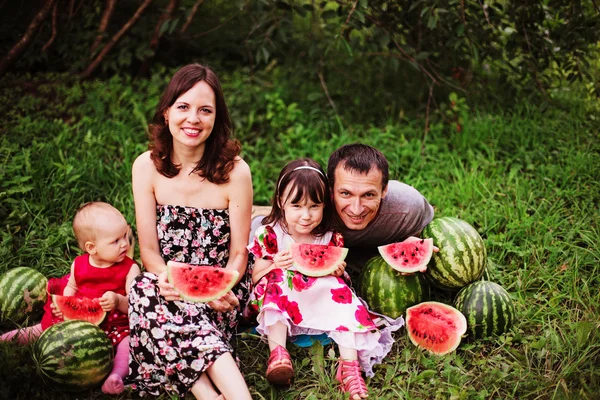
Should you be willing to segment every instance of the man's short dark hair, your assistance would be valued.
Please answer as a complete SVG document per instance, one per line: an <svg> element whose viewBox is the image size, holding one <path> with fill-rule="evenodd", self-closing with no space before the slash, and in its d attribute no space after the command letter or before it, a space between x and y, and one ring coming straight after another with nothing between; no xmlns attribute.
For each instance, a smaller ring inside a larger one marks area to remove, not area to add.
<svg viewBox="0 0 600 400"><path fill-rule="evenodd" d="M355 171L361 174L367 174L371 169L375 168L382 173L382 187L384 190L387 186L389 178L389 166L386 157L380 151L373 147L360 143L355 143L342 146L332 153L328 161L327 172L330 188L333 189L335 180L335 171L339 164L344 170Z"/></svg>

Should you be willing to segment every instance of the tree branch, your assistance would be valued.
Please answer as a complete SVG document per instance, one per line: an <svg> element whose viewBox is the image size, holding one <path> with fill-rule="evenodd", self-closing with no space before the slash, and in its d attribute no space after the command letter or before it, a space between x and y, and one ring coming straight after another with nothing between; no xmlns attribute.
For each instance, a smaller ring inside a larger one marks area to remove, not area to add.
<svg viewBox="0 0 600 400"><path fill-rule="evenodd" d="M143 62L138 73L138 75L144 76L148 74L150 70L150 66L163 34L163 25L169 21L172 17L173 11L178 7L179 0L170 0L169 4L159 18L154 30L153 35L150 41L149 47L152 53L146 57Z"/></svg>
<svg viewBox="0 0 600 400"><path fill-rule="evenodd" d="M97 33L95 40L90 49L90 58L92 57L100 44L106 32L108 25L113 14L116 3L116 0L106 0L106 4L101 20Z"/></svg>
<svg viewBox="0 0 600 400"><path fill-rule="evenodd" d="M429 90L429 94L426 109L426 113L425 126L424 133L421 145L421 156L424 156L426 138L430 128L429 127L429 121L430 105L431 101L433 98L433 86L434 88L433 82L430 86Z"/></svg>
<svg viewBox="0 0 600 400"><path fill-rule="evenodd" d="M106 55L129 29L138 21L142 14L144 10L148 7L152 0L145 0L138 8L135 13L130 19L109 41L90 64L84 72L79 76L83 79L86 79L91 76L91 75Z"/></svg>
<svg viewBox="0 0 600 400"><path fill-rule="evenodd" d="M199 6L203 4L204 0L197 0L192 9L186 21L182 27L180 31L180 33L185 33L190 25L199 7Z"/></svg>
<svg viewBox="0 0 600 400"><path fill-rule="evenodd" d="M48 41L46 43L42 48L42 52L46 52L47 50L54 41L56 37L57 33L57 10L58 2L56 2L53 7L52 14L52 34Z"/></svg>
<svg viewBox="0 0 600 400"><path fill-rule="evenodd" d="M326 96L329 102L335 113L339 116L335 103L331 97L329 93L328 89L321 71L318 71L318 76L320 80L321 85Z"/></svg>
<svg viewBox="0 0 600 400"><path fill-rule="evenodd" d="M23 35L4 57L0 61L0 76L5 74L5 73L25 50L30 43L35 33L41 24L47 17L56 0L47 0L43 7L38 12L34 17Z"/></svg>

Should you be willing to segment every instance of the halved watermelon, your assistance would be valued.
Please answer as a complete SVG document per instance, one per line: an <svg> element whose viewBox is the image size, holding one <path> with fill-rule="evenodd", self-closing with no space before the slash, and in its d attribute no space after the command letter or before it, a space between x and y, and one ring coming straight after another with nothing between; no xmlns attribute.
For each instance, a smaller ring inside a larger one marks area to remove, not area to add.
<svg viewBox="0 0 600 400"><path fill-rule="evenodd" d="M179 262L171 261L167 261L167 267L168 281L172 284L183 299L192 302L210 302L223 296L233 288L237 281L239 276L238 271L224 268L217 266L209 266L191 265Z"/></svg>
<svg viewBox="0 0 600 400"><path fill-rule="evenodd" d="M104 320L106 313L99 304L99 298L91 298L71 296L52 295L52 300L57 309L62 312L64 320L80 320L89 322L95 325L99 325Z"/></svg>
<svg viewBox="0 0 600 400"><path fill-rule="evenodd" d="M316 277L325 276L330 274L336 270L338 266L345 258L348 252L348 248L325 245L300 243L292 243L290 249L293 261L293 265L297 271L307 276Z"/></svg>
<svg viewBox="0 0 600 400"><path fill-rule="evenodd" d="M425 349L436 355L444 355L453 351L457 348L461 341L461 337L466 333L467 323L465 316L459 311L453 307L442 303L430 301L431 302L424 302L408 308L406 312L406 323L409 337L412 343L417 346Z"/></svg>
<svg viewBox="0 0 600 400"><path fill-rule="evenodd" d="M400 272L408 273L423 272L427 271L427 266L433 253L433 238L423 239L415 237L410 237L403 241L378 247L379 252L385 261L394 269Z"/></svg>

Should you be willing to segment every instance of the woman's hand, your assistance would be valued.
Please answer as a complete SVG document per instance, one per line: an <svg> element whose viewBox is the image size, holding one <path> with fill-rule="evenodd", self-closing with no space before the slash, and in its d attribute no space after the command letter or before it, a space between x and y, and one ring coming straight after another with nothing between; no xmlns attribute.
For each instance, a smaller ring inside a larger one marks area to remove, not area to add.
<svg viewBox="0 0 600 400"><path fill-rule="evenodd" d="M182 299L178 292L175 290L174 286L167 281L167 274L166 270L158 275L158 282L157 287L158 285L160 291L160 295L164 297L168 301L182 301Z"/></svg>
<svg viewBox="0 0 600 400"><path fill-rule="evenodd" d="M340 277L344 274L346 266L346 262L344 261L342 261L338 266L336 270L330 274L335 277Z"/></svg>
<svg viewBox="0 0 600 400"><path fill-rule="evenodd" d="M226 312L231 311L239 305L239 301L237 297L232 293L234 292L230 291L220 298L212 301L207 304L216 311L221 312Z"/></svg>
<svg viewBox="0 0 600 400"><path fill-rule="evenodd" d="M291 267L293 262L291 254L289 250L283 250L276 254L273 258L273 263L275 267L275 268L286 269L290 268Z"/></svg>
<svg viewBox="0 0 600 400"><path fill-rule="evenodd" d="M103 295L99 300L100 305L104 311L109 312L117 308L119 304L119 297L116 293L111 291L106 291Z"/></svg>

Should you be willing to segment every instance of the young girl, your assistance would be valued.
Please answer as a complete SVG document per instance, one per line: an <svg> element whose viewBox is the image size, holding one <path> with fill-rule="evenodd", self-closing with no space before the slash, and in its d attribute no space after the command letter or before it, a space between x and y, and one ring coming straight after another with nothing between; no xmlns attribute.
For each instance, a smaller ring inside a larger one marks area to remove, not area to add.
<svg viewBox="0 0 600 400"><path fill-rule="evenodd" d="M326 334L338 344L340 356L336 377L343 391L349 392L352 399L368 398L368 392L360 370L373 377L372 366L380 361L389 351L393 342L390 331L400 327L391 327L378 331L366 307L343 279L345 262L341 263L332 275L318 278L308 277L294 270L289 249L290 242L344 246L341 234L329 230L331 211L330 196L326 178L320 166L312 159L302 159L291 162L283 168L278 179L271 212L263 221L264 225L257 230L253 243L248 246L249 251L257 257L252 275L255 285L253 302L259 309L257 332L267 336L270 352L266 374L267 380L274 384L289 384L294 374L292 362L286 347L286 337L304 334Z"/></svg>
<svg viewBox="0 0 600 400"><path fill-rule="evenodd" d="M135 276L140 273L140 269L128 255L130 248L130 229L125 219L119 211L109 204L100 202L91 202L83 205L77 212L73 222L73 229L79 245L86 253L75 258L69 275L54 281L55 285L50 285L50 293L61 293L66 296L77 296L93 298L100 298L99 303L107 315L99 327L105 331L115 348L115 355L113 368L102 387L103 393L118 394L124 390L123 379L128 374L128 343L129 325L127 315L128 302L127 297L129 285ZM26 343L32 339L36 339L45 329L63 320L60 311L54 310L49 298L44 308L45 312L40 324L20 330L14 330L3 335L0 340L9 340L14 338L21 343Z"/></svg>

